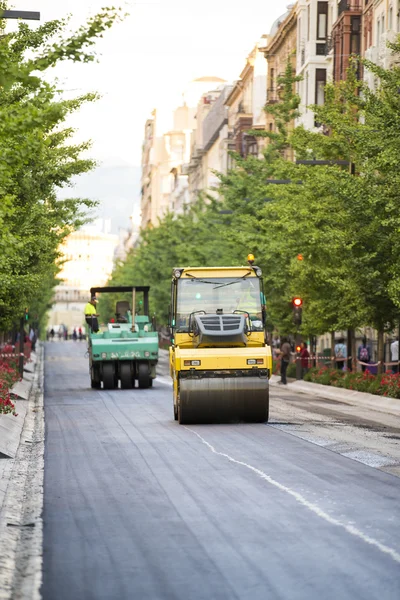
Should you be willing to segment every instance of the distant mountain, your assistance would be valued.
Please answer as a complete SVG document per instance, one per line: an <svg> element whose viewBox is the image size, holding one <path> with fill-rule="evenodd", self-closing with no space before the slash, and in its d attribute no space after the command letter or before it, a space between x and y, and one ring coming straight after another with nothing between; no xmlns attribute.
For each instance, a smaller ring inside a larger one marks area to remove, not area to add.
<svg viewBox="0 0 400 600"><path fill-rule="evenodd" d="M93 171L75 178L73 188L66 188L60 191L59 198L74 197L84 197L99 201L99 205L94 212L95 217L111 219L112 223L112 233L117 233L120 228L127 228L129 224L129 218L133 211L140 201L140 190L141 168L127 164L103 164Z"/></svg>

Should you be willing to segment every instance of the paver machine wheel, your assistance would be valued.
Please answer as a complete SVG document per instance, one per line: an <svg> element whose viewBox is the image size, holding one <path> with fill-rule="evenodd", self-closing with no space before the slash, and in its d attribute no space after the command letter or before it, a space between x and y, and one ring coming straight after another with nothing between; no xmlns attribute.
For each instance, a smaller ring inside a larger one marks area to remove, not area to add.
<svg viewBox="0 0 400 600"><path fill-rule="evenodd" d="M121 389L132 389L134 386L134 364L130 361L120 361L120 373Z"/></svg>
<svg viewBox="0 0 400 600"><path fill-rule="evenodd" d="M139 363L138 364L138 378L139 388L144 389L145 389L149 388L151 384L150 373L150 369L148 363L141 362Z"/></svg>
<svg viewBox="0 0 400 600"><path fill-rule="evenodd" d="M102 369L103 367L103 385L104 389L113 389L116 387L115 372L114 365L111 363L104 363Z"/></svg>
<svg viewBox="0 0 400 600"><path fill-rule="evenodd" d="M100 389L101 387L101 381L100 370L98 366L92 365L90 374L91 376L91 387L94 389Z"/></svg>

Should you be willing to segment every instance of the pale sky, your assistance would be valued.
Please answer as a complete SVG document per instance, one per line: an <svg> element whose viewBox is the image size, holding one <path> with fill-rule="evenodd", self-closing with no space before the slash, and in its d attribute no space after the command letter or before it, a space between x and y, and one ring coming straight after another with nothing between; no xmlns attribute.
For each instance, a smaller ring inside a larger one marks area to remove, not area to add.
<svg viewBox="0 0 400 600"><path fill-rule="evenodd" d="M180 103L183 92L189 82L197 77L214 75L232 81L239 77L247 56L262 34L268 33L274 20L286 11L289 0L138 0L121 0L115 4L125 6L130 16L105 34L98 44L99 64L62 64L53 71L71 95L97 90L103 98L94 105L89 105L73 118L72 125L78 129L77 140L93 140L92 156L106 164L139 166L141 161L141 149L145 121L154 108L174 108ZM41 11L41 23L72 14L74 24L78 25L103 6L114 4L111 0L10 0L10 8Z"/></svg>

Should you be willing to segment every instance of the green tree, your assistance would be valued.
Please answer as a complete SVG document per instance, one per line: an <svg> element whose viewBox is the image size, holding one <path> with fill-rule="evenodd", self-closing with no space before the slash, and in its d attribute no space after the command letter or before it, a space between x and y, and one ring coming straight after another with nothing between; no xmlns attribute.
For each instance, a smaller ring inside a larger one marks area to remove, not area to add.
<svg viewBox="0 0 400 600"><path fill-rule="evenodd" d="M93 202L83 199L57 200L57 189L70 185L72 177L93 169L94 161L81 157L91 144L74 144L71 140L74 131L63 125L69 114L80 109L83 104L96 100L96 94L88 94L72 100L63 99L58 85L48 83L47 71L63 60L88 62L96 58L92 48L95 42L119 17L118 10L105 9L74 34L66 36L66 21L55 21L47 23L32 32L26 24L20 24L17 33L0 36L0 154L2 158L0 172L0 277L2 284L0 291L0 328L4 329L12 325L29 305L41 295L44 287L49 294L48 285L55 283L56 264L59 254L59 244L66 235L83 224L87 208L93 206ZM47 300L43 304L37 303L39 311L46 310Z"/></svg>

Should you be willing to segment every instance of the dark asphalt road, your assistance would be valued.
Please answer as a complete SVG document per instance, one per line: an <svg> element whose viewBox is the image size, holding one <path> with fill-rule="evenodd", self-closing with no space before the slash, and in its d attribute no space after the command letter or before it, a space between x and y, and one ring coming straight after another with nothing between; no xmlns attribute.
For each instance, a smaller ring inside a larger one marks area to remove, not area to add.
<svg viewBox="0 0 400 600"><path fill-rule="evenodd" d="M106 392L90 389L84 343L47 343L45 402L46 425L43 600L236 600L353 600L400 599L400 479L382 472L265 425L180 426L173 421L171 391L167 382L155 382L154 389Z"/></svg>

